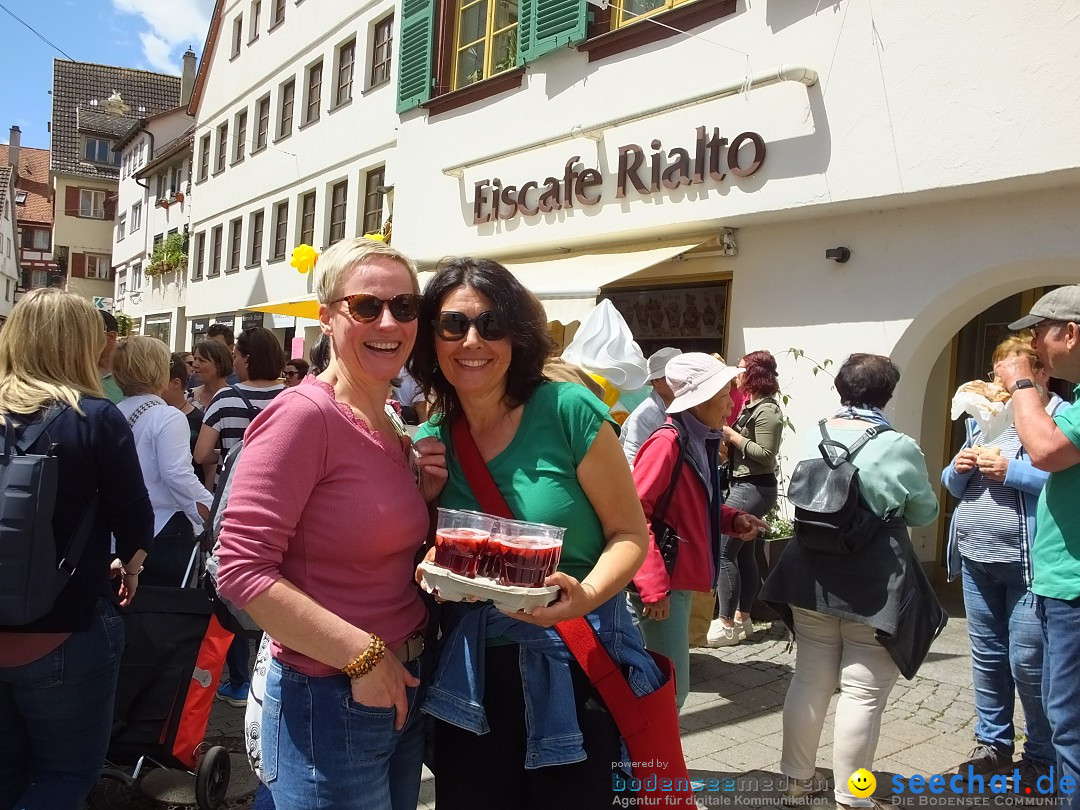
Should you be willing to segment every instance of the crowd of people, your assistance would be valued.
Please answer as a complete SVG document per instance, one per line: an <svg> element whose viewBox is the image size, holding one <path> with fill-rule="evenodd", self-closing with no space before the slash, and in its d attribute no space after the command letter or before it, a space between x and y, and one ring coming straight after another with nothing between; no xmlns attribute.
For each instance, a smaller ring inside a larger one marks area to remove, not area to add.
<svg viewBox="0 0 1080 810"><path fill-rule="evenodd" d="M625 759L619 724L559 630L583 617L635 696L649 695L664 684L652 652L673 661L677 708L688 696L690 647L738 645L755 633L751 611L758 598L773 607L794 635L797 658L783 713L784 802L799 803L831 787L816 765L826 711L839 689L832 748L833 796L841 807L873 807L873 799L852 794L844 776L873 765L883 713L898 677L913 677L946 619L909 539L908 528L935 521L939 506L923 453L885 414L901 372L887 356L851 354L834 378L840 403L798 457L812 460L837 447L856 468L861 537L840 552L794 541L765 577L758 569L758 537L784 489L780 452L786 425L775 356L759 349L730 365L719 356L664 347L647 358L650 394L620 427L578 371L555 362L543 307L515 276L493 260L448 260L421 291L414 263L384 242L342 240L322 254L316 267L320 338L309 359L287 358L272 331L215 326L187 355L146 336L117 339L115 319L66 291L32 291L16 306L0 333L0 400L9 454L23 432L38 438L16 453L49 452L57 458L56 505L50 518L58 552L86 543L52 608L30 622L0 628L0 808L79 808L106 757L124 632L123 613L143 584L193 587L204 526L226 455L243 441L220 531L217 591L265 630L266 664L253 691L248 638L234 639L216 695L236 707L257 695L257 808L415 808L423 762L432 766L438 807L602 807L616 800L611 767ZM1024 785L1050 772L1077 777L1080 573L1080 412L1050 391L1050 376L1080 382L1080 286L1060 288L1040 300L993 356L993 373L1012 395L1015 422L989 446L975 425L940 479L958 502L949 531L948 574L962 577L976 695L976 748L962 767L980 775L1013 770L1013 694L1018 691L1028 726L1020 768ZM510 614L483 602L443 603L423 585L419 563L431 558L434 507L491 512L566 528L552 605Z"/></svg>

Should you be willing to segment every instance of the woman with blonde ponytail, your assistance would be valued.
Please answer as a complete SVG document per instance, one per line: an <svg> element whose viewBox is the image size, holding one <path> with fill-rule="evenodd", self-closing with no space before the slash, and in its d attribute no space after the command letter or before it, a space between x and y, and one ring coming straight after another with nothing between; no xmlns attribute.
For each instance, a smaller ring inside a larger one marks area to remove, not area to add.
<svg viewBox="0 0 1080 810"><path fill-rule="evenodd" d="M58 564L84 520L86 541L79 559L67 560L74 572L46 614L28 624L0 626L0 778L0 808L80 808L94 784L107 750L124 630L116 604L127 605L138 586L138 574L153 535L153 515L128 422L104 395L96 364L106 339L101 317L87 300L55 288L31 291L15 306L0 332L0 431L14 445L29 428L44 426L39 436L23 452L57 457L57 488L52 520ZM11 535L0 533L0 552ZM115 537L116 554L111 552L110 535Z"/></svg>

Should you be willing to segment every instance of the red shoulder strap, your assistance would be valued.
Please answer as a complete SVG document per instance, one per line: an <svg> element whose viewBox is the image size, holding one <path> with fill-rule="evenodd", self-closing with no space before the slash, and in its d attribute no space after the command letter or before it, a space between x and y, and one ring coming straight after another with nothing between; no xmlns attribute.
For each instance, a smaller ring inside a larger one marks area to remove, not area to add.
<svg viewBox="0 0 1080 810"><path fill-rule="evenodd" d="M558 623L555 628L583 670L600 693L624 736L643 730L644 718L637 709L634 695L621 671L601 644L593 629L583 617ZM482 509L490 514L511 518L515 517L498 488L473 439L467 418L462 412L451 425L451 436L456 454L467 482Z"/></svg>
<svg viewBox="0 0 1080 810"><path fill-rule="evenodd" d="M466 479L482 510L490 514L511 519L515 517L498 488L473 439L468 421L464 413L460 413L451 426L451 434L454 448Z"/></svg>

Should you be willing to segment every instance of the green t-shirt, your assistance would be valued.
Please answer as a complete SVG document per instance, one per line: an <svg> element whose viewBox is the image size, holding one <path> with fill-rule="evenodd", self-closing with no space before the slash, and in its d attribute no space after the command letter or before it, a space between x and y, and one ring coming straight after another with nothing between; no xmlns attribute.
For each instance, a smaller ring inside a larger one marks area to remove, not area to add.
<svg viewBox="0 0 1080 810"><path fill-rule="evenodd" d="M104 391L106 397L115 404L121 403L125 396L117 383L112 373L110 373L103 376L101 380Z"/></svg>
<svg viewBox="0 0 1080 810"><path fill-rule="evenodd" d="M581 580L592 570L606 543L601 523L577 479L577 469L605 420L618 430L605 405L584 387L571 383L548 382L540 385L525 404L521 422L511 443L487 465L502 495L517 518L566 528L559 570ZM416 438L433 435L447 446L448 480L439 499L439 505L446 508L481 509L465 479L452 447L449 425L427 422L419 428Z"/></svg>
<svg viewBox="0 0 1080 810"><path fill-rule="evenodd" d="M1038 595L1064 600L1080 598L1080 508L1077 504L1077 495L1080 491L1080 463L1065 470L1052 473L1040 495L1038 503L1036 536L1032 548L1033 580L1031 590ZM1054 417L1056 424L1075 446L1080 447L1080 384L1075 389L1077 401Z"/></svg>

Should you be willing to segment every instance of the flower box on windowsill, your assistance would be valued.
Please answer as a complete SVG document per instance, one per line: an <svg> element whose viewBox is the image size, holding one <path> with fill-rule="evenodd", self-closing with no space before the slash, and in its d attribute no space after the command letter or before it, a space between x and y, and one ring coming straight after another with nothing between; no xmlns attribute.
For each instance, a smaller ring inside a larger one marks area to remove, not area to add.
<svg viewBox="0 0 1080 810"><path fill-rule="evenodd" d="M185 198L184 193L177 191L173 196L173 201L178 202L183 202Z"/></svg>
<svg viewBox="0 0 1080 810"><path fill-rule="evenodd" d="M167 208L170 204L170 200L163 198L156 201L155 205L156 207Z"/></svg>

